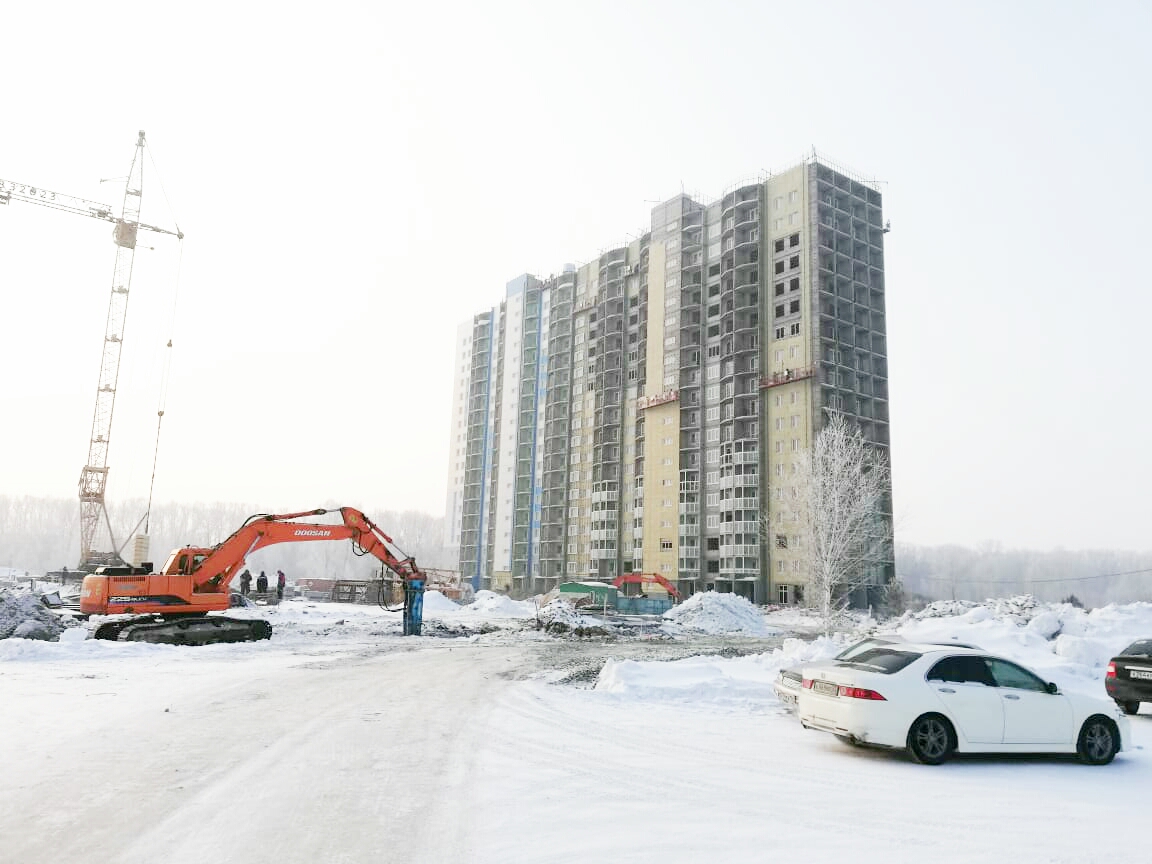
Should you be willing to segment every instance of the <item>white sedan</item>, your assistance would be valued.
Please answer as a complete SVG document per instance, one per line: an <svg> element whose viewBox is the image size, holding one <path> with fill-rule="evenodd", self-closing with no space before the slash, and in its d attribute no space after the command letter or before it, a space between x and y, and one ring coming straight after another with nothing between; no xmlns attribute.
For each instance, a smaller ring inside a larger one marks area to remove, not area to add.
<svg viewBox="0 0 1152 864"><path fill-rule="evenodd" d="M799 719L805 727L830 732L847 743L906 749L917 762L938 765L956 752L1021 753L1074 753L1089 764L1108 764L1129 737L1128 719L1110 700L1074 693L1065 693L1015 662L977 650L926 644L906 643L874 647L842 663L804 668L798 704Z"/></svg>

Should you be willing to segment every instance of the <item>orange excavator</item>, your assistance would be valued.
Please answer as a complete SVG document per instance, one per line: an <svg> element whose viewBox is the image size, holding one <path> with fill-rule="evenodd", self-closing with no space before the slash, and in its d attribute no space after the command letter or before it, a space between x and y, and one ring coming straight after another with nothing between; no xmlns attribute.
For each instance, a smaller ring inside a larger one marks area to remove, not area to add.
<svg viewBox="0 0 1152 864"><path fill-rule="evenodd" d="M351 540L357 555L373 555L405 585L404 634L420 635L425 577L412 558L401 553L391 538L360 511L347 507L336 509L320 509L280 515L255 514L227 539L213 547L185 547L174 550L161 570L153 574L150 562L140 566L105 566L83 579L80 602L81 615L127 615L100 624L93 635L101 639L188 644L247 641L271 638L271 626L267 621L232 618L215 614L231 607L230 583L243 566L248 555L265 546L287 542ZM320 524L295 520L339 512L343 524Z"/></svg>

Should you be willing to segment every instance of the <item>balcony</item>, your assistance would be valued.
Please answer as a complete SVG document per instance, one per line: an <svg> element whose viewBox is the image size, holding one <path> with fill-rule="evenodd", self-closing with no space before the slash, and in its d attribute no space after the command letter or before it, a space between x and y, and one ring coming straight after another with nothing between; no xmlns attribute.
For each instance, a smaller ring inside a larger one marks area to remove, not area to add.
<svg viewBox="0 0 1152 864"><path fill-rule="evenodd" d="M723 535L748 534L759 534L759 524L754 521L736 521L732 522L721 522L720 529Z"/></svg>
<svg viewBox="0 0 1152 864"><path fill-rule="evenodd" d="M731 475L720 478L720 488L725 489L745 487L758 487L759 483L759 475L756 473L747 473L743 474Z"/></svg>
<svg viewBox="0 0 1152 864"><path fill-rule="evenodd" d="M758 499L754 497L745 497L741 498L736 498L722 499L719 503L719 508L721 512L729 512L737 510L759 510L759 504Z"/></svg>
<svg viewBox="0 0 1152 864"><path fill-rule="evenodd" d="M728 545L720 544L720 551L721 557L749 557L756 558L759 554L759 547L756 545Z"/></svg>

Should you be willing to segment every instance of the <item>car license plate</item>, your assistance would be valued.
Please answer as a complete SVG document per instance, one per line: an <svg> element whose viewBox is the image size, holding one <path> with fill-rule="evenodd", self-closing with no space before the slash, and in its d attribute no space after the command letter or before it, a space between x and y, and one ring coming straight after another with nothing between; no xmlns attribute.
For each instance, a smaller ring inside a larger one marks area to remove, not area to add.
<svg viewBox="0 0 1152 864"><path fill-rule="evenodd" d="M782 703L793 705L797 705L797 697L791 693L785 692L781 692L778 697Z"/></svg>
<svg viewBox="0 0 1152 864"><path fill-rule="evenodd" d="M813 682L813 691L824 695L836 695L838 691L838 686L832 683L823 681L817 681Z"/></svg>
<svg viewBox="0 0 1152 864"><path fill-rule="evenodd" d="M1152 680L1152 672L1133 670L1129 670L1129 674L1131 678L1136 679Z"/></svg>

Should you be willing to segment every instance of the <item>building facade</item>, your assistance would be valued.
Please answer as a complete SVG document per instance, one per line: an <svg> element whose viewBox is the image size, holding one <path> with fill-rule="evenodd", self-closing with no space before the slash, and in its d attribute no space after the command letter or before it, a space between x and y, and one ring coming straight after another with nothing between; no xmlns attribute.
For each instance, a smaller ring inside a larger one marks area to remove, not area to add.
<svg viewBox="0 0 1152 864"><path fill-rule="evenodd" d="M448 542L459 549L459 569L476 584L530 596L572 579L609 579L626 572L657 572L676 583L684 596L702 590L732 591L759 603L792 603L803 598L802 554L781 520L789 479L831 410L853 417L875 447L889 449L882 201L878 187L815 157L780 173L736 186L711 203L680 195L653 208L650 229L640 238L544 281L525 275L509 284L504 302L461 326L458 335L447 517ZM874 561L870 578L877 587L892 579L892 560Z"/></svg>

